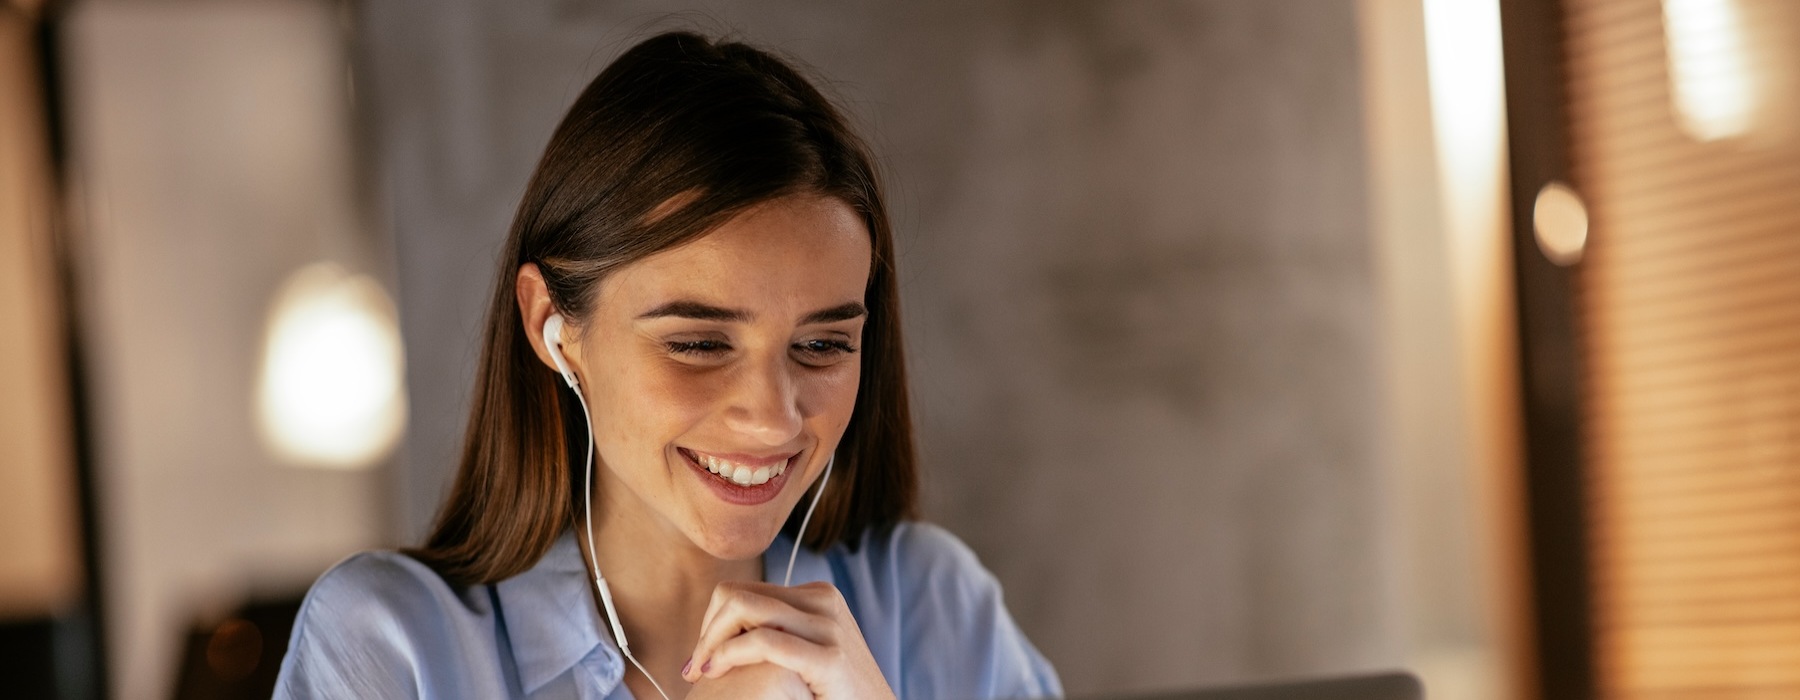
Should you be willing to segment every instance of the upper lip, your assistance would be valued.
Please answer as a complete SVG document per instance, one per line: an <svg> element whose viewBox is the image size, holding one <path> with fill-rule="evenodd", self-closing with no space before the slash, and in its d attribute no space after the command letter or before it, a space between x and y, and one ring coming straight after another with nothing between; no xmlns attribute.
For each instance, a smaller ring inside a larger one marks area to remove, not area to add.
<svg viewBox="0 0 1800 700"><path fill-rule="evenodd" d="M799 452L787 452L761 456L743 453L731 453L704 451L692 448L680 448L692 453L697 456L702 455L730 462L734 464L754 468L772 466L792 458Z"/></svg>

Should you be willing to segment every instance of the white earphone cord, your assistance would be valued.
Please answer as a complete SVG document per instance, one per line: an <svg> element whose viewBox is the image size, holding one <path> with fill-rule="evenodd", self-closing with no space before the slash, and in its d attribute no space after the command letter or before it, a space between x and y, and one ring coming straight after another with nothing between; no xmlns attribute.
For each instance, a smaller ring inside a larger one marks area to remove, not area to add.
<svg viewBox="0 0 1800 700"><path fill-rule="evenodd" d="M783 586L792 586L791 582L798 552L801 548L806 530L814 511L818 505L827 482L830 476L835 459L835 453L828 460L827 465L816 487L815 493L803 517L801 525L796 534L794 545L792 549L784 578Z"/></svg>
<svg viewBox="0 0 1800 700"><path fill-rule="evenodd" d="M587 428L588 442L584 462L584 503L587 549L596 587L600 594L604 610L622 655L647 678L664 700L671 700L654 676L647 671L631 652L612 600L609 587L600 571L593 536L592 513L592 489L594 444L592 418L577 381L569 381L583 411ZM812 499L804 515L791 552L783 585L790 585L798 553L811 517L819 502L835 461L835 454L828 461Z"/></svg>
<svg viewBox="0 0 1800 700"><path fill-rule="evenodd" d="M589 559L604 609L622 655L650 681L663 700L671 700L654 676L647 671L631 652L611 598L610 591L600 571L593 537L592 516L592 502L593 457L594 445L591 414L577 384L573 387L584 414L584 418L587 425L588 441L584 464L584 495L586 530Z"/></svg>

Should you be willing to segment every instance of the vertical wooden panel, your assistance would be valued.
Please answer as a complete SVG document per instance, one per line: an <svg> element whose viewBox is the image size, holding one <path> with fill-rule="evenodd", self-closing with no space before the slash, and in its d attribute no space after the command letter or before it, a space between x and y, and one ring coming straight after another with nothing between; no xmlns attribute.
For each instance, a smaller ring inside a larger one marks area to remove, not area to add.
<svg viewBox="0 0 1800 700"><path fill-rule="evenodd" d="M33 40L34 22L21 11L0 11L0 618L51 616L64 612L80 598L81 561L74 479L73 449L51 234L52 180L43 104Z"/></svg>

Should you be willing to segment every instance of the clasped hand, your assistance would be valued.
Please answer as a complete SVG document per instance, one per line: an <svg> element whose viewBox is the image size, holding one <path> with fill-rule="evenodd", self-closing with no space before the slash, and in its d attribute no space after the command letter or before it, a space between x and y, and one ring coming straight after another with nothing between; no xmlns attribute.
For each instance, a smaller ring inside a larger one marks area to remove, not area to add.
<svg viewBox="0 0 1800 700"><path fill-rule="evenodd" d="M727 582L716 587L702 625L700 638L682 677L695 684L687 698L776 698L846 700L894 698L839 590L827 583L817 582L790 587L758 582Z"/></svg>

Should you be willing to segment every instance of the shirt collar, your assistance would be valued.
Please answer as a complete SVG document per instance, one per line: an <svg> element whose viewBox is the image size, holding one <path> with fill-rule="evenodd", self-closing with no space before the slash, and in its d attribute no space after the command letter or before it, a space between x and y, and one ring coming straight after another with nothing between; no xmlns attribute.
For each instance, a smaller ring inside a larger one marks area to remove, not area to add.
<svg viewBox="0 0 1800 700"><path fill-rule="evenodd" d="M515 661L525 693L530 694L592 656L591 669L601 697L609 696L622 680L623 661L609 633L602 633L601 615L595 604L591 576L572 530L566 530L533 568L496 584ZM793 585L832 580L830 565L824 556L802 547L794 565ZM781 533L763 553L765 580L778 583L785 575L794 540Z"/></svg>
<svg viewBox="0 0 1800 700"><path fill-rule="evenodd" d="M530 694L591 656L596 656L597 668L593 668L601 696L609 695L622 678L622 660L609 635L601 634L599 616L591 589L593 581L571 531L565 531L533 568L496 584L520 681L526 694Z"/></svg>

